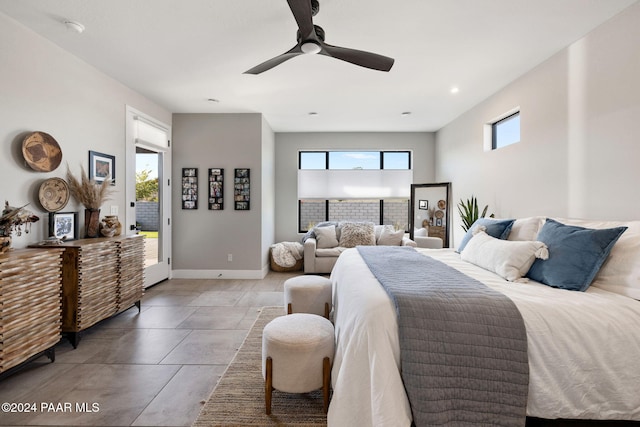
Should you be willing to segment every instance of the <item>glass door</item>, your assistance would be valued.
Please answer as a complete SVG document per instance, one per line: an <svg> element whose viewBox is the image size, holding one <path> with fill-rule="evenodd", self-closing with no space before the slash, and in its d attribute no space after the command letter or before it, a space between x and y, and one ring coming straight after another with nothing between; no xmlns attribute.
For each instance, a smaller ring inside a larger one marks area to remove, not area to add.
<svg viewBox="0 0 640 427"><path fill-rule="evenodd" d="M145 268L155 265L162 261L162 246L161 211L161 199L162 195L159 189L159 176L162 171L162 159L161 154L145 148L136 146L136 232L145 236Z"/></svg>
<svg viewBox="0 0 640 427"><path fill-rule="evenodd" d="M127 156L131 161L132 168L127 167L127 223L129 232L145 235L145 288L170 277L170 215L171 211L170 198L170 187L171 155L169 139L170 128L130 108L127 108Z"/></svg>

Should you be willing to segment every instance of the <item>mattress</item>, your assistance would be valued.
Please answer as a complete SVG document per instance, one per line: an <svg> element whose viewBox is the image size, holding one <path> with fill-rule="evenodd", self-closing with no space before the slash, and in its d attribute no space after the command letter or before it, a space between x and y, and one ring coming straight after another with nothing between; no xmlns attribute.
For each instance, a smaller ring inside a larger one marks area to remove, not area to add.
<svg viewBox="0 0 640 427"><path fill-rule="evenodd" d="M595 287L583 292L554 289L536 282L514 283L506 281L495 274L461 260L459 254L450 249L437 250L416 249L422 253L444 262L509 297L521 312L526 325L530 376L527 416L546 418L640 420L640 362L640 301ZM356 249L349 249L342 254L332 272L336 337L336 352L332 373L333 396L328 413L328 426L411 426L411 409L402 383L396 311L390 298L369 270Z"/></svg>

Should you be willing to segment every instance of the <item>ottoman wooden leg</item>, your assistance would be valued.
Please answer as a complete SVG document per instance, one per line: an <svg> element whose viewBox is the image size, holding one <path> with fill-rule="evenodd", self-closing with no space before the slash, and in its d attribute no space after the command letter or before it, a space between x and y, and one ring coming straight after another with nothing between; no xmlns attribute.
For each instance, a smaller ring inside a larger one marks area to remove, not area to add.
<svg viewBox="0 0 640 427"><path fill-rule="evenodd" d="M331 373L330 359L326 356L323 360L323 391L324 409L325 414L328 412L329 400L330 381Z"/></svg>
<svg viewBox="0 0 640 427"><path fill-rule="evenodd" d="M289 303L287 305L287 314L291 314L293 313L292 310L292 305L293 304Z"/></svg>
<svg viewBox="0 0 640 427"><path fill-rule="evenodd" d="M272 390L273 390L272 385L272 358L267 356L266 363L265 388L265 402L266 414L269 415L271 414L271 410Z"/></svg>

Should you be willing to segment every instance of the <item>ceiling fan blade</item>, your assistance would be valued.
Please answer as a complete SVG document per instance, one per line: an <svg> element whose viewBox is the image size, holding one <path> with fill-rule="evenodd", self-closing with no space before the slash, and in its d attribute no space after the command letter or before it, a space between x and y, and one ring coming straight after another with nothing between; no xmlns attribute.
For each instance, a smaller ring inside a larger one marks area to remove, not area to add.
<svg viewBox="0 0 640 427"><path fill-rule="evenodd" d="M315 36L315 33L313 23L313 15L312 11L311 0L287 0L287 1L297 23L301 36L303 40L311 35Z"/></svg>
<svg viewBox="0 0 640 427"><path fill-rule="evenodd" d="M323 55L333 57L360 66L376 70L388 72L392 67L394 63L394 59L381 55L369 52L352 49L329 45L325 43L321 43L322 49L319 53Z"/></svg>
<svg viewBox="0 0 640 427"><path fill-rule="evenodd" d="M301 49L300 44L298 44L288 51L280 55L270 59L244 72L244 74L259 74L272 68L296 56L303 54Z"/></svg>

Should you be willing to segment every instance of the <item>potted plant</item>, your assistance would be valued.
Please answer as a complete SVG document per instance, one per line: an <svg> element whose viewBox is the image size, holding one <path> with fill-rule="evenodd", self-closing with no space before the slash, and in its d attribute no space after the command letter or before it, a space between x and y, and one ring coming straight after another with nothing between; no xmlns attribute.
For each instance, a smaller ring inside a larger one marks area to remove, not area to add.
<svg viewBox="0 0 640 427"><path fill-rule="evenodd" d="M81 173L79 181L73 174L67 166L67 176L70 192L74 197L78 201L85 207L85 233L87 237L99 237L100 213L100 209L104 201L108 200L114 189L111 185L111 179L108 177L99 184L89 178L81 165Z"/></svg>
<svg viewBox="0 0 640 427"><path fill-rule="evenodd" d="M458 210L462 220L461 226L466 233L469 229L477 219L485 217L488 209L488 205L485 206L481 213L479 211L478 203L476 198L472 195L471 199L467 199L465 202L461 199L458 205ZM492 213L489 217L493 218L494 214Z"/></svg>

